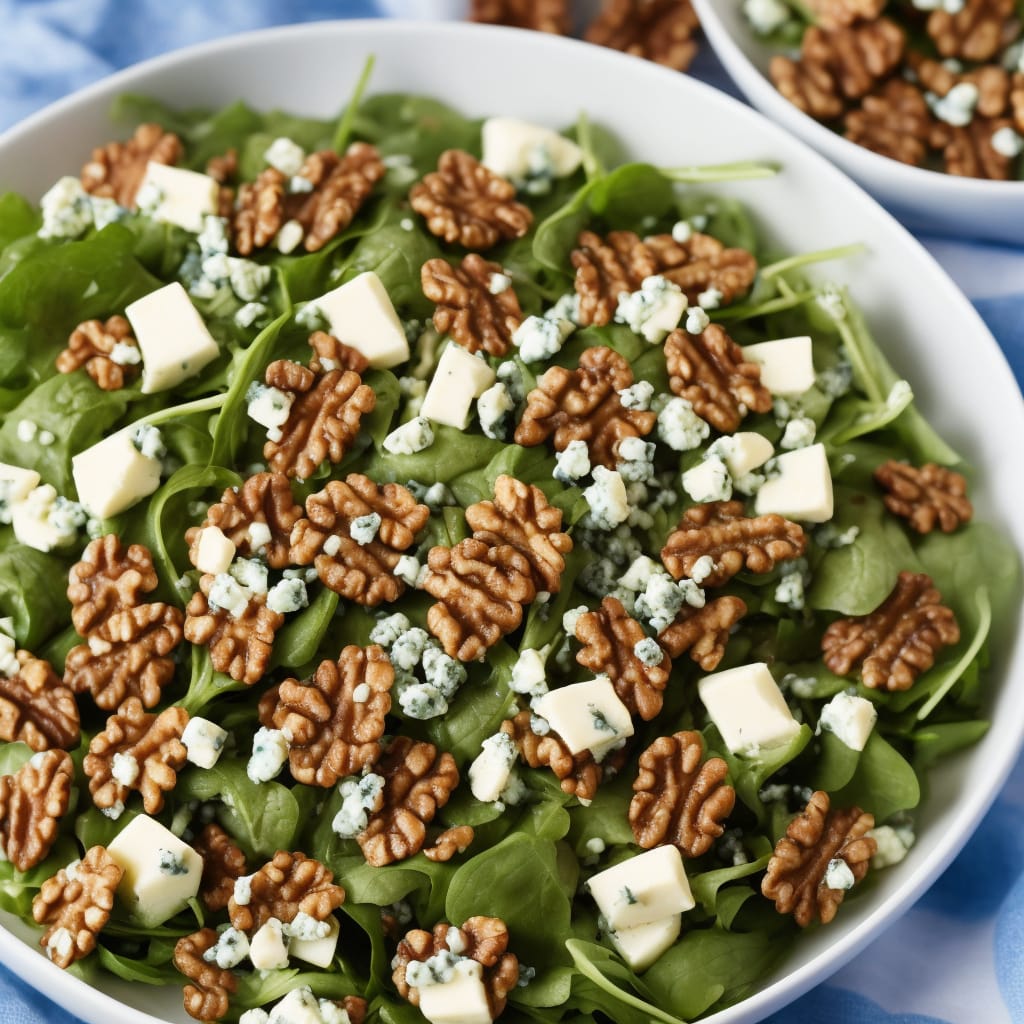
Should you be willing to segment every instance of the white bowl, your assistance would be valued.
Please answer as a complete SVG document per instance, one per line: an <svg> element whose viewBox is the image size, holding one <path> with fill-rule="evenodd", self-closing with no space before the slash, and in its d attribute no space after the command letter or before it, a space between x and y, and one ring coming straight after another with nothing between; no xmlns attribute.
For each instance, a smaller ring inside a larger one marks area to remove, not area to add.
<svg viewBox="0 0 1024 1024"><path fill-rule="evenodd" d="M798 109L778 92L768 76L768 66L774 50L754 33L742 12L740 0L692 0L708 39L732 78L755 107L819 151L855 179L905 223L922 232L1024 244L1024 181L993 181L955 176L907 165L875 153L848 140Z"/></svg>
<svg viewBox="0 0 1024 1024"><path fill-rule="evenodd" d="M1019 440L1024 434L1024 406L1006 362L978 316L938 265L904 229L828 162L750 109L695 81L640 60L570 40L480 26L350 22L276 29L200 46L132 68L53 106L0 137L0 189L14 187L36 198L60 174L75 172L91 147L114 133L107 114L112 99L126 90L146 92L183 107L223 105L240 97L261 108L279 106L314 116L331 116L345 100L368 52L377 55L372 91L401 89L437 95L473 115L508 113L558 127L574 122L580 110L615 130L633 155L664 165L725 162L753 158L778 161L784 170L775 179L722 186L720 191L752 202L761 228L780 247L795 253L860 241L868 245L864 254L827 270L851 288L898 371L910 378L928 416L979 468L982 483L975 496L981 516L998 521L1024 549L1024 486L1019 472ZM915 901L958 852L992 802L1024 739L1024 645L1014 641L996 655L991 731L976 747L933 772L930 796L920 816L920 839L901 866L881 874L872 896L845 905L834 924L803 936L795 953L755 996L708 1019L718 1024L758 1021L803 993L853 956ZM32 930L7 917L0 931L0 960L77 1015L96 1024L136 1024L157 1019L184 1021L179 988L160 990L103 979L95 989L55 968L39 951Z"/></svg>

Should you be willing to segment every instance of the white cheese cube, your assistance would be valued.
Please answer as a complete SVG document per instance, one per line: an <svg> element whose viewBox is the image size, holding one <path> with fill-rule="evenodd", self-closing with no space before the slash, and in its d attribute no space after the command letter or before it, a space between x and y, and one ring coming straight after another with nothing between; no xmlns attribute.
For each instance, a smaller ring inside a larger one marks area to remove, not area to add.
<svg viewBox="0 0 1024 1024"><path fill-rule="evenodd" d="M774 453L774 448L771 442L761 434L753 431L742 431L729 436L722 437L715 441L709 450L720 457L725 464L733 480L737 480L763 465Z"/></svg>
<svg viewBox="0 0 1024 1024"><path fill-rule="evenodd" d="M422 986L418 988L420 1012L433 1024L491 1024L492 1020L486 991L482 977L482 966L476 960L462 959L454 966L451 979L443 983Z"/></svg>
<svg viewBox="0 0 1024 1024"><path fill-rule="evenodd" d="M815 382L811 339L808 335L748 345L742 348L744 359L759 365L761 369L761 382L773 395L798 395L809 389Z"/></svg>
<svg viewBox="0 0 1024 1024"><path fill-rule="evenodd" d="M194 565L199 571L205 574L216 575L227 572L236 554L236 546L223 532L219 527L210 526L202 529L199 535Z"/></svg>
<svg viewBox="0 0 1024 1024"><path fill-rule="evenodd" d="M189 170L149 161L138 194L140 208L156 220L176 225L190 232L199 234L203 227L203 217L217 213L219 202L220 186L212 177Z"/></svg>
<svg viewBox="0 0 1024 1024"><path fill-rule="evenodd" d="M290 990L280 1001L274 1005L266 1019L260 1024L326 1024L327 1018L321 1015L319 1002L309 986L303 986Z"/></svg>
<svg viewBox="0 0 1024 1024"><path fill-rule="evenodd" d="M470 765L469 776L472 795L480 802L489 803L497 801L508 784L513 766L518 758L518 751L511 737L503 732L499 732L483 741L481 752Z"/></svg>
<svg viewBox="0 0 1024 1024"><path fill-rule="evenodd" d="M58 514L58 503L66 507L69 503L59 497L53 485L45 484L32 489L24 500L14 503L9 507L10 519L16 539L22 544L40 551L47 552L66 545L77 537L75 517ZM84 523L84 517L79 508L79 521Z"/></svg>
<svg viewBox="0 0 1024 1024"><path fill-rule="evenodd" d="M476 357L457 344L450 343L441 355L437 368L428 388L420 410L421 415L431 420L462 430L468 426L472 402L495 384L496 374L485 361Z"/></svg>
<svg viewBox="0 0 1024 1024"><path fill-rule="evenodd" d="M553 177L565 177L574 173L581 164L583 155L581 148L575 143L554 131L532 123L509 117L492 117L485 121L482 128L482 163L495 173L513 180L524 179L537 169L539 154L543 154L544 161Z"/></svg>
<svg viewBox="0 0 1024 1024"><path fill-rule="evenodd" d="M824 445L819 443L779 455L775 462L777 475L770 476L757 492L755 507L757 515L777 513L791 519L819 523L829 521L833 515L833 493L831 476Z"/></svg>
<svg viewBox="0 0 1024 1024"><path fill-rule="evenodd" d="M675 846L665 845L646 852L598 873L587 882L587 887L611 929L617 931L649 924L692 909L695 904L685 872L680 852Z"/></svg>
<svg viewBox="0 0 1024 1024"><path fill-rule="evenodd" d="M618 952L634 972L642 972L652 965L678 939L681 929L681 914L677 913L649 923L633 927L609 931L609 937Z"/></svg>
<svg viewBox="0 0 1024 1024"><path fill-rule="evenodd" d="M360 352L374 368L387 369L409 360L410 352L404 329L384 286L375 273L367 271L316 300L315 305L329 323L330 333Z"/></svg>
<svg viewBox="0 0 1024 1024"><path fill-rule="evenodd" d="M848 747L857 751L863 751L877 720L877 710L870 700L858 696L845 693L838 693L822 708L819 719L819 729L831 732Z"/></svg>
<svg viewBox="0 0 1024 1024"><path fill-rule="evenodd" d="M161 463L157 458L142 455L132 443L130 427L118 431L72 458L72 472L80 500L90 514L101 519L116 515L134 505L140 500L156 491L160 485Z"/></svg>
<svg viewBox="0 0 1024 1024"><path fill-rule="evenodd" d="M560 687L545 694L532 702L535 713L548 721L551 727L563 740L573 754L589 749L598 760L620 741L633 735L634 730L630 713L616 693L608 676L600 676L592 680Z"/></svg>
<svg viewBox="0 0 1024 1024"><path fill-rule="evenodd" d="M277 918L271 917L257 931L251 939L249 957L254 967L260 970L269 970L287 967L289 962L288 946L284 936L282 924Z"/></svg>
<svg viewBox="0 0 1024 1024"><path fill-rule="evenodd" d="M214 767L221 755L228 735L227 731L207 719L199 717L191 717L182 734L181 740L187 751L187 760L199 767L207 769Z"/></svg>
<svg viewBox="0 0 1024 1024"><path fill-rule="evenodd" d="M107 847L108 853L125 872L116 893L135 920L146 928L162 924L184 908L198 893L204 863L199 854L157 821L145 815L139 815L130 822Z"/></svg>
<svg viewBox="0 0 1024 1024"><path fill-rule="evenodd" d="M0 499L9 506L25 500L29 493L35 489L40 483L41 478L38 472L11 465L0 463Z"/></svg>
<svg viewBox="0 0 1024 1024"><path fill-rule="evenodd" d="M327 968L332 964L340 934L340 924L337 918L333 915L327 920L331 928L325 936L318 938L303 938L293 937L290 942L288 950L290 956L321 968Z"/></svg>
<svg viewBox="0 0 1024 1024"><path fill-rule="evenodd" d="M150 394L166 390L197 374L220 354L219 348L180 282L173 282L128 305L125 312L135 334L143 358L142 393Z"/></svg>
<svg viewBox="0 0 1024 1024"><path fill-rule="evenodd" d="M681 481L682 487L694 502L703 503L729 500L732 495L732 480L723 459L716 455L709 453L702 461L682 474Z"/></svg>
<svg viewBox="0 0 1024 1024"><path fill-rule="evenodd" d="M765 663L757 662L709 675L698 681L698 691L700 698L730 751L734 753L751 753L762 747L770 747L790 741L800 729L789 708L783 695Z"/></svg>

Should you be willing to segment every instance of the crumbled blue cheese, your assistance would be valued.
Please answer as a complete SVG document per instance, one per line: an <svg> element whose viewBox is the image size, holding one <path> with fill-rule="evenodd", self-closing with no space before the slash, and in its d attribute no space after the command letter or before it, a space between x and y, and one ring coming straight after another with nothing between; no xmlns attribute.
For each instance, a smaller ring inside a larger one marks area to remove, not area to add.
<svg viewBox="0 0 1024 1024"><path fill-rule="evenodd" d="M799 416L788 421L779 444L782 449L789 450L806 447L814 443L816 432L816 426L815 421L807 417Z"/></svg>
<svg viewBox="0 0 1024 1024"><path fill-rule="evenodd" d="M329 325L325 315L316 302L310 301L303 305L295 315L295 321L297 325L311 331L326 329Z"/></svg>
<svg viewBox="0 0 1024 1024"><path fill-rule="evenodd" d="M655 639L647 637L635 643L633 650L635 656L645 667L654 667L660 665L664 659L664 652Z"/></svg>
<svg viewBox="0 0 1024 1024"><path fill-rule="evenodd" d="M269 545L273 538L272 531L267 523L257 520L250 524L247 530L247 536L250 548L255 553L260 553Z"/></svg>
<svg viewBox="0 0 1024 1024"><path fill-rule="evenodd" d="M685 328L687 332L692 335L700 335L706 330L710 323L710 318L702 307L698 306L688 308L686 316Z"/></svg>
<svg viewBox="0 0 1024 1024"><path fill-rule="evenodd" d="M632 293L624 292L619 295L615 318L616 322L625 324L652 344L660 343L669 332L675 328L686 311L687 305L685 296L677 285L660 275L652 275L642 281L640 289Z"/></svg>
<svg viewBox="0 0 1024 1024"><path fill-rule="evenodd" d="M292 393L268 386L257 381L253 381L246 392L247 412L250 419L265 427L268 440L278 443L282 438L283 434L281 429L288 420L295 397Z"/></svg>
<svg viewBox="0 0 1024 1024"><path fill-rule="evenodd" d="M292 920L283 924L283 932L285 936L303 941L312 941L326 937L331 932L331 924L329 920L321 921L300 910Z"/></svg>
<svg viewBox="0 0 1024 1024"><path fill-rule="evenodd" d="M305 582L300 579L284 579L277 583L268 590L266 605L269 610L282 614L287 614L298 611L308 606L308 595Z"/></svg>
<svg viewBox="0 0 1024 1024"><path fill-rule="evenodd" d="M562 623L564 632L569 636L575 635L576 628L578 621L581 616L589 611L586 605L583 605L567 610L563 615Z"/></svg>
<svg viewBox="0 0 1024 1024"><path fill-rule="evenodd" d="M186 748L187 758L190 762L204 768L212 768L220 758L228 737L227 731L209 720L196 716L189 718L180 740Z"/></svg>
<svg viewBox="0 0 1024 1024"><path fill-rule="evenodd" d="M991 139L991 146L998 153L1008 159L1014 159L1024 152L1024 137L1011 126L1004 126L993 133Z"/></svg>
<svg viewBox="0 0 1024 1024"><path fill-rule="evenodd" d="M588 446L584 440L572 440L564 450L556 454L556 464L552 474L555 479L569 486L575 485L577 481L588 475L591 469Z"/></svg>
<svg viewBox="0 0 1024 1024"><path fill-rule="evenodd" d="M245 304L237 310L234 317L234 321L237 326L244 329L251 327L255 322L266 315L268 311L268 307L264 303L252 301Z"/></svg>
<svg viewBox="0 0 1024 1024"><path fill-rule="evenodd" d="M277 137L263 153L264 159L269 165L289 178L298 174L305 160L305 153L302 147L289 138L285 137Z"/></svg>
<svg viewBox="0 0 1024 1024"><path fill-rule="evenodd" d="M426 569L414 555L405 554L400 557L393 570L393 574L408 586L415 587L419 584L421 573Z"/></svg>
<svg viewBox="0 0 1024 1024"><path fill-rule="evenodd" d="M831 522L822 525L815 530L813 536L816 544L826 549L832 549L844 547L854 543L859 535L860 527L854 524L843 530Z"/></svg>
<svg viewBox="0 0 1024 1024"><path fill-rule="evenodd" d="M421 661L425 652L432 642L426 631L418 627L410 628L392 642L390 653L390 660L395 668L407 672L413 671Z"/></svg>
<svg viewBox="0 0 1024 1024"><path fill-rule="evenodd" d="M507 440L511 419L511 415L515 408L515 404L506 384L499 381L485 391L477 400L477 413L482 431L487 437L497 440Z"/></svg>
<svg viewBox="0 0 1024 1024"><path fill-rule="evenodd" d="M724 293L712 285L706 290L698 294L698 303L701 308L707 310L713 310L719 308L724 298Z"/></svg>
<svg viewBox="0 0 1024 1024"><path fill-rule="evenodd" d="M567 337L575 327L571 322L535 316L528 316L512 335L512 342L519 350L520 358L527 363L539 362L549 360L559 353Z"/></svg>
<svg viewBox="0 0 1024 1024"><path fill-rule="evenodd" d="M399 380L399 391L406 400L404 409L407 415L414 416L419 414L427 393L428 386L426 381L412 376L401 376Z"/></svg>
<svg viewBox="0 0 1024 1024"><path fill-rule="evenodd" d="M267 782L276 777L287 762L289 753L289 740L284 731L261 727L254 736L252 754L247 765L247 776L255 783Z"/></svg>
<svg viewBox="0 0 1024 1024"><path fill-rule="evenodd" d="M221 970L230 970L237 966L245 959L249 952L249 942L245 933L233 927L229 926L219 934L217 942L203 954L203 959L208 963L215 963Z"/></svg>
<svg viewBox="0 0 1024 1024"><path fill-rule="evenodd" d="M693 228L688 220L680 220L675 223L672 228L671 233L672 238L677 244L684 245L692 239Z"/></svg>
<svg viewBox="0 0 1024 1024"><path fill-rule="evenodd" d="M406 968L406 980L409 985L418 989L435 985L444 985L452 980L456 966L465 958L449 950L445 949L423 961L412 960Z"/></svg>
<svg viewBox="0 0 1024 1024"><path fill-rule="evenodd" d="M123 801L117 800L109 807L100 808L101 814L111 820L117 820L123 815L125 808Z"/></svg>
<svg viewBox="0 0 1024 1024"><path fill-rule="evenodd" d="M417 453L430 447L434 441L434 433L429 422L425 417L417 416L394 430L384 439L383 444L384 449L393 454L401 454L408 455Z"/></svg>
<svg viewBox="0 0 1024 1024"><path fill-rule="evenodd" d="M653 442L646 442L640 437L628 437L619 442L617 453L618 462L616 468L624 481L634 483L638 482L642 483L652 479L655 475L654 462L656 447Z"/></svg>
<svg viewBox="0 0 1024 1024"><path fill-rule="evenodd" d="M369 638L370 642L388 648L392 646L396 640L411 629L411 624L409 620L404 614L397 612L379 620L370 631Z"/></svg>
<svg viewBox="0 0 1024 1024"><path fill-rule="evenodd" d="M491 803L499 800L508 784L512 769L518 757L518 750L515 743L509 735L503 732L499 732L483 740L480 753L470 765L469 772L471 792L476 799L486 803Z"/></svg>
<svg viewBox="0 0 1024 1024"><path fill-rule="evenodd" d="M522 369L513 359L500 364L496 371L496 379L505 385L512 400L517 403L525 399L526 393L526 387Z"/></svg>
<svg viewBox="0 0 1024 1024"><path fill-rule="evenodd" d="M342 803L332 822L332 830L342 838L352 838L366 829L370 815L379 811L383 805L385 781L383 777L371 772L359 779L349 777L340 783L339 792L342 797Z"/></svg>
<svg viewBox="0 0 1024 1024"><path fill-rule="evenodd" d="M635 611L638 617L648 622L654 632L658 634L674 621L684 604L701 609L705 603L704 591L691 579L686 579L676 582L667 573L659 572L650 576L643 591L636 596Z"/></svg>
<svg viewBox="0 0 1024 1024"><path fill-rule="evenodd" d="M93 225L93 214L89 196L78 178L67 176L61 178L45 193L40 202L43 224L39 231L40 238L76 238Z"/></svg>
<svg viewBox="0 0 1024 1024"><path fill-rule="evenodd" d="M839 857L829 860L824 877L824 885L830 889L846 891L852 888L856 882L852 871L846 861Z"/></svg>
<svg viewBox="0 0 1024 1024"><path fill-rule="evenodd" d="M575 326L580 325L579 300L579 295L574 291L560 297L552 307L544 313L544 318L559 321L566 321Z"/></svg>
<svg viewBox="0 0 1024 1024"><path fill-rule="evenodd" d="M626 388L617 392L623 407L630 410L647 411L650 407L654 394L654 385L650 382L641 380Z"/></svg>
<svg viewBox="0 0 1024 1024"><path fill-rule="evenodd" d="M674 397L667 402L658 414L658 435L663 442L675 451L687 451L697 448L709 435L711 426L696 414L690 402L684 398Z"/></svg>
<svg viewBox="0 0 1024 1024"><path fill-rule="evenodd" d="M446 697L437 687L429 683L417 681L413 678L399 687L398 697L401 708L408 717L418 720L427 720L441 716L447 713L449 705Z"/></svg>
<svg viewBox="0 0 1024 1024"><path fill-rule="evenodd" d="M78 529L85 525L87 516L82 506L59 495L53 485L46 484L33 488L22 501L5 502L4 517L10 516L15 536L19 543L43 552L67 546L75 541Z"/></svg>
<svg viewBox="0 0 1024 1024"><path fill-rule="evenodd" d="M831 283L823 285L814 300L829 318L837 322L843 321L847 315L845 297L839 286Z"/></svg>
<svg viewBox="0 0 1024 1024"><path fill-rule="evenodd" d="M792 14L789 7L781 0L743 0L742 10L745 17L757 34L766 36L773 34L790 21Z"/></svg>
<svg viewBox="0 0 1024 1024"><path fill-rule="evenodd" d="M877 720L877 710L872 702L854 694L840 692L821 708L817 732L826 731L831 732L845 745L853 750L862 751L868 742Z"/></svg>
<svg viewBox="0 0 1024 1024"><path fill-rule="evenodd" d="M252 875L244 875L237 878L234 884L232 897L235 903L240 906L247 906L251 901L251 895Z"/></svg>
<svg viewBox="0 0 1024 1024"><path fill-rule="evenodd" d="M16 656L17 645L13 637L5 634L0 634L0 675L9 678L15 675L19 671L20 665Z"/></svg>
<svg viewBox="0 0 1024 1024"><path fill-rule="evenodd" d="M292 219L283 224L274 238L274 246L281 254L288 255L295 251L302 242L305 236L305 229L299 220ZM300 177L294 177L291 182L302 182L307 180Z"/></svg>
<svg viewBox="0 0 1024 1024"><path fill-rule="evenodd" d="M877 870L900 863L906 856L908 851L913 844L915 838L912 828L896 828L886 825L874 828L867 833L868 837L875 839L877 846L877 851L870 861L872 869Z"/></svg>
<svg viewBox="0 0 1024 1024"><path fill-rule="evenodd" d="M422 665L426 682L437 689L446 700L451 700L461 685L466 681L467 673L465 666L460 662L452 658L439 648L432 645L423 650Z"/></svg>
<svg viewBox="0 0 1024 1024"><path fill-rule="evenodd" d="M528 648L520 651L510 677L509 686L512 691L532 698L541 696L548 691L546 676L546 649L542 650ZM585 605L566 613L563 617L563 624L568 634L574 634L577 619L587 611Z"/></svg>
<svg viewBox="0 0 1024 1024"><path fill-rule="evenodd" d="M136 758L129 753L121 752L116 752L113 757L111 765L111 774L115 781L127 788L131 788L138 779L140 772L140 767Z"/></svg>
<svg viewBox="0 0 1024 1024"><path fill-rule="evenodd" d="M492 273L489 278L488 283L488 291L493 295L500 295L509 289L513 283L511 279L507 274L501 273Z"/></svg>
<svg viewBox="0 0 1024 1024"><path fill-rule="evenodd" d="M782 575L775 588L774 597L776 601L795 610L803 610L805 603L805 587L804 572L798 568Z"/></svg>
<svg viewBox="0 0 1024 1024"><path fill-rule="evenodd" d="M356 518L350 524L350 536L359 546L364 546L374 541L381 526L381 517L377 512L372 512Z"/></svg>
<svg viewBox="0 0 1024 1024"><path fill-rule="evenodd" d="M732 495L732 479L725 463L719 455L708 454L700 463L683 473L681 479L682 487L694 502L703 503L729 500Z"/></svg>
<svg viewBox="0 0 1024 1024"><path fill-rule="evenodd" d="M16 438L23 444L30 444L35 440L38 429L37 424L33 421L26 419L20 419L16 427Z"/></svg>
<svg viewBox="0 0 1024 1024"><path fill-rule="evenodd" d="M233 618L240 618L244 616L253 593L241 585L230 573L220 573L215 576L208 595L208 601L211 607L226 610Z"/></svg>
<svg viewBox="0 0 1024 1024"><path fill-rule="evenodd" d="M268 567L257 559L236 558L229 568L229 572L239 585L246 589L252 594L264 595L268 592Z"/></svg>
<svg viewBox="0 0 1024 1024"><path fill-rule="evenodd" d="M584 490L583 495L589 506L589 519L595 529L607 531L613 529L627 520L630 512L624 481L620 473L599 465L593 469L593 484Z"/></svg>
<svg viewBox="0 0 1024 1024"><path fill-rule="evenodd" d="M167 456L167 449L159 429L149 424L142 423L136 426L131 430L130 437L132 444L140 454L147 458L162 459Z"/></svg>

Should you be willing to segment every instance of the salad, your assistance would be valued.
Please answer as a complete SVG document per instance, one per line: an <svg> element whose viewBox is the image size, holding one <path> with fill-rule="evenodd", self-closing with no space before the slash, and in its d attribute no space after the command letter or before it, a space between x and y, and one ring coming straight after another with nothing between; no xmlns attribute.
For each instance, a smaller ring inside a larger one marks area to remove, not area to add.
<svg viewBox="0 0 1024 1024"><path fill-rule="evenodd" d="M721 1009L755 990L806 928L823 925L908 851L929 765L983 736L987 647L1020 582L1016 552L997 530L973 519L962 460L927 424L841 286L812 278L808 268L847 253L775 254L758 238L749 211L714 191L714 182L776 173L763 164L663 169L627 160L611 137L585 119L562 134L500 116L479 122L424 96L361 94L335 123L251 110L179 111L144 97L123 96L115 114L136 132L128 144L99 145L79 177L57 181L37 207L15 194L0 197L0 655L0 908L40 926L44 955L87 979L103 971L142 985L184 985L185 1010L200 1021L683 1021Z"/></svg>

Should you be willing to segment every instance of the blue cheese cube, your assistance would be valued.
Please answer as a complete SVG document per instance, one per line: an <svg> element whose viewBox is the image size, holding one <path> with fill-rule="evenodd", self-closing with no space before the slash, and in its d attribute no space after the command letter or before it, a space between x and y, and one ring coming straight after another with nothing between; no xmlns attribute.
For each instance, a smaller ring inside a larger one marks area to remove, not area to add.
<svg viewBox="0 0 1024 1024"><path fill-rule="evenodd" d="M649 923L633 927L609 930L608 937L615 948L633 971L639 973L645 971L665 952L674 944L680 935L682 918L679 912Z"/></svg>
<svg viewBox="0 0 1024 1024"><path fill-rule="evenodd" d="M72 457L72 472L80 500L91 515L101 519L119 514L157 490L160 484L162 467L160 460L143 455L131 441L132 428L125 428Z"/></svg>
<svg viewBox="0 0 1024 1024"><path fill-rule="evenodd" d="M173 282L128 305L125 314L134 331L143 358L142 393L151 394L169 389L196 375L219 355L220 350L181 283Z"/></svg>
<svg viewBox="0 0 1024 1024"><path fill-rule="evenodd" d="M732 478L724 462L719 456L708 453L700 463L683 473L681 479L682 487L694 502L704 503L730 500L732 493Z"/></svg>
<svg viewBox="0 0 1024 1024"><path fill-rule="evenodd" d="M870 700L845 693L837 693L821 710L819 721L819 730L831 732L848 747L857 751L863 751L877 720L877 710Z"/></svg>
<svg viewBox="0 0 1024 1024"><path fill-rule="evenodd" d="M482 163L492 171L515 182L527 181L539 162L541 153L552 177L559 178L573 174L582 163L583 152L577 144L554 131L526 121L509 117L493 117L485 120L482 129Z"/></svg>
<svg viewBox="0 0 1024 1024"><path fill-rule="evenodd" d="M383 448L390 453L402 455L414 454L424 450L433 444L435 437L429 421L425 416L418 416L398 427L386 436L382 444Z"/></svg>
<svg viewBox="0 0 1024 1024"><path fill-rule="evenodd" d="M407 361L410 356L409 345L400 319L383 284L374 272L366 272L315 300L316 308L328 321L330 332L361 353L373 368L387 369Z"/></svg>
<svg viewBox="0 0 1024 1024"><path fill-rule="evenodd" d="M593 484L584 490L583 495L589 506L589 514L594 527L600 530L609 531L623 523L628 519L630 511L625 483L620 473L599 465L593 469Z"/></svg>
<svg viewBox="0 0 1024 1024"><path fill-rule="evenodd" d="M487 992L483 982L482 965L473 959L460 958L451 971L447 981L431 984L425 984L417 988L419 996L419 1010L431 1024L493 1024Z"/></svg>
<svg viewBox="0 0 1024 1024"><path fill-rule="evenodd" d="M332 915L327 921L328 929L325 934L306 937L298 936L292 936L288 949L290 957L294 958L321 968L329 968L333 962L340 934L340 925L337 917Z"/></svg>
<svg viewBox="0 0 1024 1024"><path fill-rule="evenodd" d="M801 336L749 345L742 348L744 360L760 365L761 373L761 383L774 395L790 396L802 394L815 384L811 337Z"/></svg>
<svg viewBox="0 0 1024 1024"><path fill-rule="evenodd" d="M596 874L585 885L611 929L615 931L647 925L689 910L695 906L679 850L674 845L665 845L648 851Z"/></svg>
<svg viewBox="0 0 1024 1024"><path fill-rule="evenodd" d="M281 921L271 916L257 931L250 941L249 957L254 967L260 970L271 970L289 967L288 947Z"/></svg>
<svg viewBox="0 0 1024 1024"><path fill-rule="evenodd" d="M792 740L801 729L765 662L755 662L706 676L698 682L698 695L730 751L737 754L756 755L760 748L777 746Z"/></svg>
<svg viewBox="0 0 1024 1024"><path fill-rule="evenodd" d="M80 506L60 496L52 485L46 484L32 489L23 501L16 502L10 506L10 514L15 536L21 544L45 552L66 546L76 540L78 528L86 523L86 515Z"/></svg>
<svg viewBox="0 0 1024 1024"><path fill-rule="evenodd" d="M588 749L599 761L611 750L633 734L634 730L629 711L617 695L608 676L600 676L592 680L560 687L537 698L533 703L535 713L546 720L574 755Z"/></svg>
<svg viewBox="0 0 1024 1024"><path fill-rule="evenodd" d="M769 477L756 493L755 508L758 515L777 513L790 519L819 523L829 521L833 515L833 492L831 475L824 445L819 443L779 455L772 465L776 474Z"/></svg>
<svg viewBox="0 0 1024 1024"><path fill-rule="evenodd" d="M484 803L489 803L497 801L508 784L513 767L518 757L518 750L512 738L504 732L498 732L483 741L481 752L471 764L469 770L470 787L474 797Z"/></svg>
<svg viewBox="0 0 1024 1024"><path fill-rule="evenodd" d="M178 226L187 231L198 234L203 228L204 217L216 214L219 203L220 187L217 181L210 176L185 169L154 162L149 162L139 189L139 207L156 220Z"/></svg>
<svg viewBox="0 0 1024 1024"><path fill-rule="evenodd" d="M197 895L204 863L198 853L153 818L140 814L130 822L107 847L108 853L125 872L116 893L133 918L144 927L156 927L180 911Z"/></svg>
<svg viewBox="0 0 1024 1024"><path fill-rule="evenodd" d="M194 562L196 569L205 574L216 575L227 572L236 554L236 546L223 532L219 527L210 526L202 529L199 534Z"/></svg>
<svg viewBox="0 0 1024 1024"><path fill-rule="evenodd" d="M227 731L209 720L199 717L191 717L182 734L181 740L187 751L187 760L201 768L208 769L214 767L222 754L228 735Z"/></svg>
<svg viewBox="0 0 1024 1024"><path fill-rule="evenodd" d="M495 373L485 361L476 357L460 346L451 342L443 352L420 409L421 415L431 420L462 430L469 426L471 403L486 392L495 382Z"/></svg>

